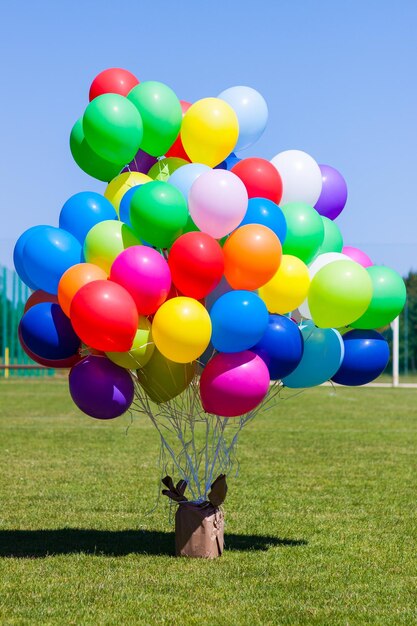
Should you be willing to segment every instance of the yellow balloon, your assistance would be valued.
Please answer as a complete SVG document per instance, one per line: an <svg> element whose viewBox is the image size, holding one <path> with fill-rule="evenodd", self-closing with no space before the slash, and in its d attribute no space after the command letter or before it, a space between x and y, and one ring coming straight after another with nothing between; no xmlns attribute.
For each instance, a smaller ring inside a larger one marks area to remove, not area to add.
<svg viewBox="0 0 417 626"><path fill-rule="evenodd" d="M152 334L157 349L168 359L177 363L187 363L193 361L203 354L209 343L211 336L211 319L205 307L195 299L187 297L175 297L162 304L155 314L152 326Z"/></svg>
<svg viewBox="0 0 417 626"><path fill-rule="evenodd" d="M259 289L259 295L266 305L270 313L286 314L294 310L306 299L310 284L310 278L308 269L305 263L295 256L289 255L283 255L279 269L271 280Z"/></svg>
<svg viewBox="0 0 417 626"><path fill-rule="evenodd" d="M224 101L218 98L206 98L197 101L187 110L183 118L181 129L181 139L185 150L191 161L201 163L213 167L222 162L233 150L237 142L239 131L238 117L232 107Z"/></svg>
<svg viewBox="0 0 417 626"><path fill-rule="evenodd" d="M151 334L151 324L147 318L143 316L139 316L139 325L131 349L126 352L107 352L106 354L108 358L116 364L127 369L136 370L145 366L149 361L153 354L155 346Z"/></svg>
<svg viewBox="0 0 417 626"><path fill-rule="evenodd" d="M125 193L131 188L135 186L147 183L152 181L152 178L140 172L124 172L113 179L108 185L104 193L104 195L112 204L116 210L117 214L119 214L119 209L120 203Z"/></svg>

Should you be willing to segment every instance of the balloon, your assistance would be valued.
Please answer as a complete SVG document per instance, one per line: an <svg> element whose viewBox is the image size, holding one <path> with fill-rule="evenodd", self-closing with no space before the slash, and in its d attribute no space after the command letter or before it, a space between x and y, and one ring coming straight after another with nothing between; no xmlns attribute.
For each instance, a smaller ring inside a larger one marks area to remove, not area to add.
<svg viewBox="0 0 417 626"><path fill-rule="evenodd" d="M333 381L339 384L350 386L364 385L374 380L382 374L388 363L390 355L389 347L388 343L382 335L373 330L351 330L344 335L343 339L345 351L342 363L339 369L332 378Z"/></svg>
<svg viewBox="0 0 417 626"><path fill-rule="evenodd" d="M342 338L339 332L331 328L326 329L316 328L312 322L308 322L300 328L304 342L304 348L303 355L300 362L293 372L281 380L285 386L291 388L306 388L319 385L332 378L339 368L344 355L344 346Z"/></svg>
<svg viewBox="0 0 417 626"><path fill-rule="evenodd" d="M108 280L98 280L86 284L80 288L73 298L70 310L70 318L75 331L82 341L93 348L104 352L111 351L125 352L131 349L138 326L138 315L134 300L124 288L117 284Z"/></svg>
<svg viewBox="0 0 417 626"><path fill-rule="evenodd" d="M151 177L139 172L126 172L121 174L112 180L107 187L103 195L113 204L117 212L119 212L120 203L126 192L132 188L152 181Z"/></svg>
<svg viewBox="0 0 417 626"><path fill-rule="evenodd" d="M202 372L200 384L200 391L203 408L206 412L225 417L234 417L242 415L256 408L262 401L268 392L270 380L267 366L259 356L248 350L231 354L218 354L213 357Z"/></svg>
<svg viewBox="0 0 417 626"><path fill-rule="evenodd" d="M101 194L94 192L80 192L70 197L65 203L60 213L59 220L59 227L71 233L82 245L89 230L98 223L105 220L117 219L117 214L112 204Z"/></svg>
<svg viewBox="0 0 417 626"><path fill-rule="evenodd" d="M335 220L344 208L347 200L348 191L346 183L342 175L333 167L326 165L319 165L322 178L322 189L319 198L315 204L315 207L319 214L331 220Z"/></svg>
<svg viewBox="0 0 417 626"><path fill-rule="evenodd" d="M111 268L110 279L124 287L130 294L134 300L139 314L146 315L154 313L166 299L171 287L171 275L167 262L160 253L153 249L145 246L134 246L127 249L116 258Z"/></svg>
<svg viewBox="0 0 417 626"><path fill-rule="evenodd" d="M201 174L212 170L207 165L196 163L188 163L180 168L175 170L169 178L167 182L178 189L182 194L188 203L188 195L192 185Z"/></svg>
<svg viewBox="0 0 417 626"><path fill-rule="evenodd" d="M327 218L322 216L323 225L324 229L324 236L323 241L321 245L316 254L316 259L318 255L326 253L334 252L341 253L343 246L343 238L339 228L336 223Z"/></svg>
<svg viewBox="0 0 417 626"><path fill-rule="evenodd" d="M45 226L32 232L24 246L22 255L25 273L29 279L30 283L38 288L53 294L57 293L59 280L65 271L73 265L81 261L82 249L80 244L73 235L62 229L49 226Z"/></svg>
<svg viewBox="0 0 417 626"><path fill-rule="evenodd" d="M277 271L270 281L264 285L259 290L259 296L264 302L271 313L288 313L296 309L305 299L309 290L310 282L309 272L307 266L299 259L291 255L282 255L281 263Z"/></svg>
<svg viewBox="0 0 417 626"><path fill-rule="evenodd" d="M155 314L152 326L152 333L155 344L158 349L166 358L178 363L188 363L199 357L205 350L209 343L211 335L211 324L210 317L204 306L196 300L188 297L175 297L165 302Z"/></svg>
<svg viewBox="0 0 417 626"><path fill-rule="evenodd" d="M282 244L284 243L287 231L287 225L284 215L279 206L270 200L263 198L249 198L248 207L245 215L239 226L242 226L248 224L261 224L271 229L277 236Z"/></svg>
<svg viewBox="0 0 417 626"><path fill-rule="evenodd" d="M205 164L214 167L226 158L235 147L238 138L239 130L238 120L235 112L225 101L217 98L204 98L191 105L184 116L181 128L181 138L185 151L191 161Z"/></svg>
<svg viewBox="0 0 417 626"><path fill-rule="evenodd" d="M73 127L70 136L70 149L74 160L81 169L89 175L99 180L107 182L113 179L121 170L123 163L115 163L105 159L98 155L90 146L86 141L83 126L83 119L79 118Z"/></svg>
<svg viewBox="0 0 417 626"><path fill-rule="evenodd" d="M343 260L327 264L319 270L312 280L309 291L308 302L314 323L321 327L340 327L349 325L363 314L370 304L372 296L372 282L366 270L355 262Z"/></svg>
<svg viewBox="0 0 417 626"><path fill-rule="evenodd" d="M167 157L175 157L187 160L189 163L189 159L184 149L181 138L179 134L177 138L166 154ZM191 105L192 104L181 100L180 99L180 103L182 111L182 118L184 115Z"/></svg>
<svg viewBox="0 0 417 626"><path fill-rule="evenodd" d="M111 220L106 220L95 225L88 233L85 239L83 249L86 262L94 264L101 268L109 275L112 264L119 254L131 246L135 246L140 245L140 241L132 230L127 225L117 221Z"/></svg>
<svg viewBox="0 0 417 626"><path fill-rule="evenodd" d="M233 290L219 297L212 307L210 313L212 325L212 343L215 349L221 352L231 353L246 350L258 343L265 331L268 323L268 314L265 304L255 293L243 290Z"/></svg>
<svg viewBox="0 0 417 626"><path fill-rule="evenodd" d="M151 155L140 149L139 149L137 153L130 163L123 168L122 173L135 172L147 174L146 173L150 170L152 166L156 164L158 160L157 158Z"/></svg>
<svg viewBox="0 0 417 626"><path fill-rule="evenodd" d="M230 171L234 166L235 165L241 161L241 159L239 158L232 152L226 159L216 166L215 167L214 169L225 169Z"/></svg>
<svg viewBox="0 0 417 626"><path fill-rule="evenodd" d="M283 191L281 176L273 164L264 159L252 157L241 160L230 170L241 179L247 190L249 198L265 198L271 200L277 204L280 202Z"/></svg>
<svg viewBox="0 0 417 626"><path fill-rule="evenodd" d="M13 261L15 269L21 280L31 289L36 289L36 285L31 281L25 270L24 265L24 247L26 243L34 232L41 231L49 226L38 225L30 228L23 232L18 239L15 245L13 255Z"/></svg>
<svg viewBox="0 0 417 626"><path fill-rule="evenodd" d="M147 81L139 84L130 91L128 98L138 110L143 121L143 139L141 148L152 156L160 156L165 154L173 144L180 132L182 117L182 111L180 103L174 91L165 84L154 81Z"/></svg>
<svg viewBox="0 0 417 626"><path fill-rule="evenodd" d="M118 94L122 96L127 96L131 89L139 83L138 79L129 71L121 68L109 68L99 73L94 79L90 87L89 94L89 99L90 101L99 96L108 93Z"/></svg>
<svg viewBox="0 0 417 626"><path fill-rule="evenodd" d="M159 248L168 248L182 233L187 222L188 214L187 205L181 193L174 187L168 183L160 181L152 181L151 183L141 186L132 197L130 209L130 219L134 230L142 239Z"/></svg>
<svg viewBox="0 0 417 626"><path fill-rule="evenodd" d="M151 335L151 324L146 317L139 316L139 325L135 335L131 349L126 352L106 352L106 356L113 362L121 367L132 370L136 370L146 365L152 357L154 350L154 344Z"/></svg>
<svg viewBox="0 0 417 626"><path fill-rule="evenodd" d="M19 324L18 331L18 339L21 346L26 355L35 362L45 367L55 369L64 369L69 368L79 362L82 358L79 352L77 352L71 356L67 358L61 359L46 359L41 357L30 350L27 346L23 340L20 326Z"/></svg>
<svg viewBox="0 0 417 626"><path fill-rule="evenodd" d="M130 206L133 196L137 189L141 185L138 185L131 188L125 193L120 202L119 209L119 215L120 221L125 223L127 226L131 227L130 216Z"/></svg>
<svg viewBox="0 0 417 626"><path fill-rule="evenodd" d="M224 269L224 259L222 249L218 242L209 235L201 232L189 232L178 238L174 243L169 253L168 262L175 286L185 295L199 300L209 294L218 284L222 277Z"/></svg>
<svg viewBox="0 0 417 626"><path fill-rule="evenodd" d="M283 193L281 201L281 205L297 202L305 203L313 207L319 198L322 188L322 174L319 166L313 158L305 152L298 150L287 150L276 155L271 161L278 171L281 177L283 186Z"/></svg>
<svg viewBox="0 0 417 626"><path fill-rule="evenodd" d="M51 360L57 360L66 359L78 354L81 344L80 340L77 336L72 327L71 323L62 310L59 305L51 302L43 302L33 306L23 315L19 326L22 339L25 344L31 352L44 359Z"/></svg>
<svg viewBox="0 0 417 626"><path fill-rule="evenodd" d="M351 326L355 328L365 329L380 328L388 324L392 321L399 315L403 308L406 300L406 288L403 280L399 274L393 270L387 267L374 265L364 270L370 278L372 283L372 298L366 311L358 318L351 322Z"/></svg>
<svg viewBox="0 0 417 626"><path fill-rule="evenodd" d="M124 164L129 162L136 154L142 141L143 133L143 126L141 117L134 105L126 98L117 94L104 94L97 97L87 106L83 118L83 128L86 140L92 149L101 157L111 162Z"/></svg>
<svg viewBox="0 0 417 626"><path fill-rule="evenodd" d="M349 246L344 246L342 249L342 253L353 260L361 265L366 268L372 266L373 263L367 254L357 248Z"/></svg>
<svg viewBox="0 0 417 626"><path fill-rule="evenodd" d="M210 311L215 302L223 295L232 291L232 288L227 281L223 275L221 280L214 290L209 293L206 298L205 302L207 311Z"/></svg>
<svg viewBox="0 0 417 626"><path fill-rule="evenodd" d="M113 363L105 357L90 355L71 369L69 376L69 389L72 399L78 408L86 414L97 419L113 419L125 413L132 404L134 396L134 388L133 381L129 372Z"/></svg>
<svg viewBox="0 0 417 626"><path fill-rule="evenodd" d="M323 267L335 261L345 260L349 260L349 257L347 255L340 253L330 252L328 253L320 254L317 256L315 258L309 266L308 270L310 278L310 282L314 277L317 272ZM311 319L312 317L308 303L307 297L300 305L299 303L298 309L302 317L306 319Z"/></svg>
<svg viewBox="0 0 417 626"><path fill-rule="evenodd" d="M107 280L107 273L101 268L96 265L89 263L79 263L69 268L62 276L58 285L58 300L61 308L68 317L70 316L70 308L73 298L77 292L83 285L96 280Z"/></svg>
<svg viewBox="0 0 417 626"><path fill-rule="evenodd" d="M31 308L37 304L47 302L58 304L58 299L56 295L48 293L42 290L36 290L30 295L25 304L23 313L25 313Z"/></svg>
<svg viewBox="0 0 417 626"><path fill-rule="evenodd" d="M313 259L323 242L324 236L324 228L323 221L319 215L312 206L301 202L295 202L281 207L287 224L287 232L285 241L283 245L283 252L297 257L306 263L308 263Z"/></svg>
<svg viewBox="0 0 417 626"><path fill-rule="evenodd" d="M265 100L261 94L253 88L244 86L235 86L222 91L217 97L226 101L233 109L237 115L239 127L239 134L235 150L241 150L247 148L256 142L261 136L265 130L268 119L268 108Z"/></svg>
<svg viewBox="0 0 417 626"><path fill-rule="evenodd" d="M247 224L236 229L229 237L223 246L224 260L224 274L229 284L235 289L255 290L261 287L271 280L279 268L282 254L280 241L274 232L265 226L258 224Z"/></svg>
<svg viewBox="0 0 417 626"><path fill-rule="evenodd" d="M268 325L261 339L251 350L260 356L266 364L268 368L271 381L281 379L289 375L297 367L301 360L303 353L303 340L302 335L297 325L290 318L279 315L270 315Z"/></svg>
<svg viewBox="0 0 417 626"><path fill-rule="evenodd" d="M177 170L186 165L190 162L182 158L170 157L158 160L156 164L152 166L148 172L148 176L153 179L167 182L171 175Z"/></svg>
<svg viewBox="0 0 417 626"><path fill-rule="evenodd" d="M190 190L188 199L191 218L200 230L207 233L215 238L220 238L228 234L238 226L244 217L248 206L248 197L246 189L241 180L234 174L225 170L213 170L201 174L193 184Z"/></svg>
<svg viewBox="0 0 417 626"><path fill-rule="evenodd" d="M149 362L142 368L137 371L138 382L145 391L152 401L158 404L166 402L180 394L187 388L193 379L195 374L195 363L177 363L167 359L155 348L152 356Z"/></svg>

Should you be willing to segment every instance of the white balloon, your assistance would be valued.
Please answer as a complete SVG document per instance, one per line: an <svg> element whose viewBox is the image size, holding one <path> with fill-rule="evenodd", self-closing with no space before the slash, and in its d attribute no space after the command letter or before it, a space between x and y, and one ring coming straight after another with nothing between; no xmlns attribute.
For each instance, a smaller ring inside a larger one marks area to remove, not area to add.
<svg viewBox="0 0 417 626"><path fill-rule="evenodd" d="M320 168L316 161L308 153L298 150L288 150L280 153L271 159L271 162L278 171L281 177L283 185L283 195L280 204L284 205L291 202L304 202L314 207L320 196L322 188L322 176Z"/></svg>
<svg viewBox="0 0 417 626"><path fill-rule="evenodd" d="M340 253L331 252L322 254L316 257L308 267L310 277L310 281L312 281L315 275L323 267L330 263L337 261L348 260L352 260L346 254ZM298 310L301 316L305 319L313 319L308 305L308 295L307 298L299 305Z"/></svg>

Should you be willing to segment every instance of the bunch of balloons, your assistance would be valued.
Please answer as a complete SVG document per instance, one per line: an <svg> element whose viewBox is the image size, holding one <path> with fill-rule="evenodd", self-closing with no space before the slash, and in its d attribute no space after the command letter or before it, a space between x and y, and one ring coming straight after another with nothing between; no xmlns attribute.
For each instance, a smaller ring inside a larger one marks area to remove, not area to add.
<svg viewBox="0 0 417 626"><path fill-rule="evenodd" d="M388 343L375 329L386 326L400 313L406 298L405 286L400 276L387 267L375 265L364 252L344 244L336 219L347 203L346 181L334 167L319 164L309 155L299 150L284 150L271 159L235 156L254 144L266 128L268 111L264 98L253 88L236 86L192 104L178 99L170 87L155 81L140 82L130 71L112 68L99 74L91 84L89 105L70 133L70 148L75 161L87 174L108 183L103 195L85 190L70 197L61 209L58 226L30 227L17 241L14 254L15 270L33 291L19 326L19 338L25 351L37 362L52 367L70 367L69 384L72 399L83 412L103 420L123 414L134 401L134 380L154 403L169 402L196 380L204 411L223 417L241 416L257 408L267 395L271 381L280 380L287 388L312 387L330 379L345 385L362 385L382 373L389 358Z"/></svg>

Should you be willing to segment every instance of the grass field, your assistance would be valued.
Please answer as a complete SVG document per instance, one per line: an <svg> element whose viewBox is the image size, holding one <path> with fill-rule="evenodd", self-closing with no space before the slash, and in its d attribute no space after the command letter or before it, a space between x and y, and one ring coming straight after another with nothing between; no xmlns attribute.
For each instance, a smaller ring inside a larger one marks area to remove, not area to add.
<svg viewBox="0 0 417 626"><path fill-rule="evenodd" d="M138 416L127 434L128 416L105 424L82 415L72 406L64 380L1 381L0 385L0 624L125 625L134 624L309 624L332 625L336 624L417 624L416 511L417 390L319 388L278 403L277 409L255 419L241 435L239 453L241 464L239 476L229 482L229 494L225 504L227 552L216 562L173 558L173 537L167 502L161 501L153 513L161 473L157 465L158 439L147 419Z"/></svg>

